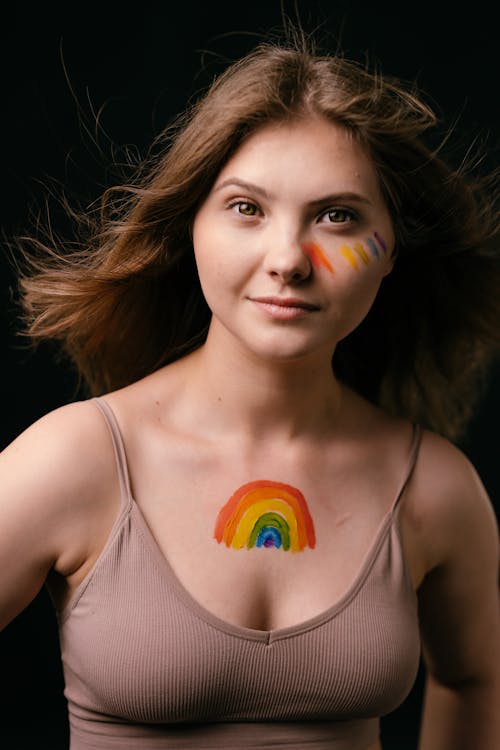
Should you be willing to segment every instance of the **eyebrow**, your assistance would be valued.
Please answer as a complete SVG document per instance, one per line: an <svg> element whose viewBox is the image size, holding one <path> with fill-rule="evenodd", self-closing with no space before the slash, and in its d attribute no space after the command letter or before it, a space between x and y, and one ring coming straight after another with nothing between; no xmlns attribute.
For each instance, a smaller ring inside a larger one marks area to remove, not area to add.
<svg viewBox="0 0 500 750"><path fill-rule="evenodd" d="M312 207L319 206L340 201L352 201L372 205L372 201L365 196L359 193L351 191L340 191L342 192L329 194L317 199L312 200L307 204ZM238 187L261 196L267 199L274 197L263 188L255 184L236 178L228 178L214 188L213 192L217 192L228 186L233 186Z"/></svg>
<svg viewBox="0 0 500 750"><path fill-rule="evenodd" d="M268 199L272 196L264 189L252 183L247 182L239 179L233 178L228 178L219 185L215 187L213 192L217 192L224 188L228 186L232 186L241 187L242 189L250 191L263 196Z"/></svg>

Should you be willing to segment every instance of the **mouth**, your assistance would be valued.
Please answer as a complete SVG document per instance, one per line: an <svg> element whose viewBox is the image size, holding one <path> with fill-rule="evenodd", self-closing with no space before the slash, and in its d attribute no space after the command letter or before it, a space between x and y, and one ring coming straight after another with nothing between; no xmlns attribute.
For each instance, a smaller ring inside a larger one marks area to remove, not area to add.
<svg viewBox="0 0 500 750"><path fill-rule="evenodd" d="M255 302L280 307L302 309L312 311L319 310L319 306L301 299L293 297L287 297L270 296L266 297L254 297L250 299Z"/></svg>
<svg viewBox="0 0 500 750"><path fill-rule="evenodd" d="M320 310L319 306L299 298L291 297L265 296L267 297L253 297L248 299L266 314L274 319L283 320L291 320L307 316L311 313Z"/></svg>

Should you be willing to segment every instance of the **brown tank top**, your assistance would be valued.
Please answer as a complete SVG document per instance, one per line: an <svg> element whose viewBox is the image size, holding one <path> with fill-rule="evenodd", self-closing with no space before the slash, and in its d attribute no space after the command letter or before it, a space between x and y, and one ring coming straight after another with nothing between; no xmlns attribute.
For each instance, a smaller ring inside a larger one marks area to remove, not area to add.
<svg viewBox="0 0 500 750"><path fill-rule="evenodd" d="M378 738L378 718L396 708L410 691L417 673L420 651L416 598L404 559L398 517L401 500L415 464L421 433L416 427L409 463L400 492L382 521L349 592L324 612L295 626L266 632L229 624L204 608L184 588L157 544L139 508L131 496L125 452L118 425L106 400L93 399L105 418L112 435L121 488L121 510L100 557L59 616L61 646L71 730L71 750L128 750L228 748L284 748L322 750L364 750Z"/></svg>

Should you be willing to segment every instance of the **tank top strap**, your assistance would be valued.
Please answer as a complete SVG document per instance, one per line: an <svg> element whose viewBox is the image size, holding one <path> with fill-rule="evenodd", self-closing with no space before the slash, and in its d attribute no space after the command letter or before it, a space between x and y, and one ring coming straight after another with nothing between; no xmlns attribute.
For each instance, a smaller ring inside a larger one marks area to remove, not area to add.
<svg viewBox="0 0 500 750"><path fill-rule="evenodd" d="M422 437L422 430L419 424L414 423L412 441L410 449L410 453L405 473L401 487L395 498L391 511L394 513L399 506L412 475L417 461Z"/></svg>
<svg viewBox="0 0 500 750"><path fill-rule="evenodd" d="M121 505L122 509L129 506L132 501L129 473L124 443L120 428L114 412L106 400L101 397L95 397L91 399L102 414L110 432L114 451L119 480L120 489Z"/></svg>

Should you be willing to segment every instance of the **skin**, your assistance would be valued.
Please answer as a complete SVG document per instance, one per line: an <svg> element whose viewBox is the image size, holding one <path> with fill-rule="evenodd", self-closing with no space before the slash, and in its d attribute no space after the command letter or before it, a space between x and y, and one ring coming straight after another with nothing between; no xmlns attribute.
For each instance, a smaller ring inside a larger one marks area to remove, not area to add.
<svg viewBox="0 0 500 750"><path fill-rule="evenodd" d="M121 390L105 395L117 416L125 442L133 494L158 542L185 588L205 607L225 621L249 628L269 630L297 624L326 610L350 588L381 521L399 491L409 456L412 426L383 413L334 379L330 358L338 341L361 322L390 268L395 236L372 163L363 149L340 128L322 120L311 119L284 126L267 126L250 137L223 168L193 223L194 248L201 283L213 316L206 344L194 353ZM426 431L401 511L404 553L421 608L421 629L429 681L420 750L488 750L499 745L500 637L497 584L498 542L494 513L477 474L464 455L445 439ZM31 600L47 577L56 604L63 606L97 560L119 510L119 491L112 446L105 424L93 404L83 402L62 407L39 420L0 455L0 626L5 625ZM263 478L287 483L304 493L316 530L316 547L293 555L277 550L234 550L213 540L214 525L221 507L239 486ZM355 268L342 257L340 247L364 242L377 231L389 250ZM335 270L313 262L307 243L316 243ZM289 304L275 304L291 298L303 301Z"/></svg>
<svg viewBox="0 0 500 750"><path fill-rule="evenodd" d="M248 354L283 362L307 356L319 366L330 370L329 360L337 342L356 327L369 310L383 278L392 269L389 254L367 265L361 274L342 258L341 247L347 244L353 246L377 229L393 249L394 239L391 220L383 199L375 170L363 148L352 140L346 130L319 122L306 128L267 127L247 141L221 172L210 194L196 216L193 231L195 255L204 294L213 313L210 335L217 338L217 347L245 346ZM318 308L292 324L271 318L273 311L258 305L257 299L274 296L283 298L296 296ZM332 275L324 265L318 267L307 248L311 244L317 247L336 270ZM286 152L281 145L285 133L290 152Z"/></svg>

